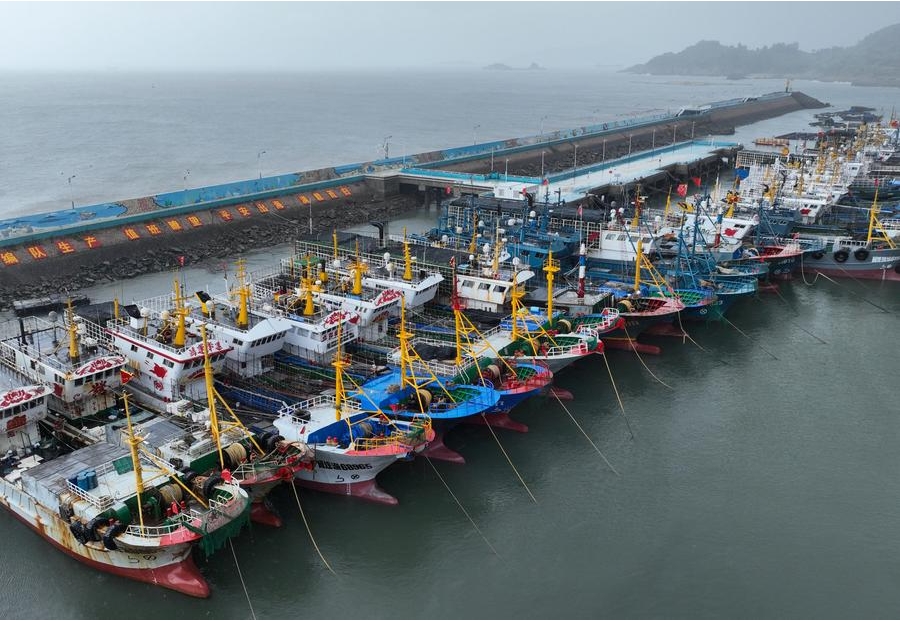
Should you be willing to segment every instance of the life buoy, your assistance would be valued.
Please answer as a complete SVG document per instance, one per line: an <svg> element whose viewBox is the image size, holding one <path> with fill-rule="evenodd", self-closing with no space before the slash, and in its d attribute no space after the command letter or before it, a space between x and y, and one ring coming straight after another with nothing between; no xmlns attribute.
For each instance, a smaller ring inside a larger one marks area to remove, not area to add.
<svg viewBox="0 0 900 621"><path fill-rule="evenodd" d="M869 250L866 248L858 248L854 253L854 258L859 261L864 261L869 258Z"/></svg>
<svg viewBox="0 0 900 621"><path fill-rule="evenodd" d="M824 252L820 251L819 251L812 253L811 257L817 260L821 260L824 256Z"/></svg>
<svg viewBox="0 0 900 621"><path fill-rule="evenodd" d="M835 252L834 251L833 257L836 262L841 263L846 262L849 257L849 253L846 248L842 248Z"/></svg>

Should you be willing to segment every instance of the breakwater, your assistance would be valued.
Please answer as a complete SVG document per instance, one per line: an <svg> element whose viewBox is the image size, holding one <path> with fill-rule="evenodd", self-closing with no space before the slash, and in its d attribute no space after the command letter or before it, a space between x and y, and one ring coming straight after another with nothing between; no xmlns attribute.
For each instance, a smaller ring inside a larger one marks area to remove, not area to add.
<svg viewBox="0 0 900 621"><path fill-rule="evenodd" d="M247 250L291 241L299 232L324 231L373 220L381 220L418 205L427 205L441 197L441 187L400 183L400 170L411 166L462 172L485 172L489 162L496 167L502 157L506 174L533 178L571 168L576 164L589 165L704 135L733 133L735 126L823 104L800 93L773 93L760 97L725 101L663 114L578 127L532 136L423 153L379 160L154 195L102 205L81 206L66 212L34 216L0 224L0 308L9 308L13 300L86 287L105 280L115 280L172 268L182 262L191 264L218 257L234 256ZM696 164L704 168L722 165L717 157L708 157ZM689 175L694 171L687 167L679 173Z"/></svg>

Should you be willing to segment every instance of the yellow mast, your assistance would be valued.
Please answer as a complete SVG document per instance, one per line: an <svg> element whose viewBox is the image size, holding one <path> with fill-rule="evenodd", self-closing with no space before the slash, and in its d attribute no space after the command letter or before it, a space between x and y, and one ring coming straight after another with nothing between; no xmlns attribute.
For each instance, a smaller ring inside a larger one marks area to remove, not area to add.
<svg viewBox="0 0 900 621"><path fill-rule="evenodd" d="M414 335L407 331L405 321L405 302L401 302L400 308L401 316L400 320L401 324L397 334L399 342L401 383L401 388L405 385L410 384L417 388L408 378L408 369L410 362L408 353L409 339Z"/></svg>
<svg viewBox="0 0 900 621"><path fill-rule="evenodd" d="M496 275L499 273L499 260L501 248L501 242L499 232L499 217L495 226L494 251L492 265L492 273Z"/></svg>
<svg viewBox="0 0 900 621"><path fill-rule="evenodd" d="M341 339L343 318L338 320L337 333L337 345L335 357L333 364L336 373L335 378L335 412L336 420L341 420L342 416L342 405L344 398L343 375L343 371L347 364L342 358L341 349Z"/></svg>
<svg viewBox="0 0 900 621"><path fill-rule="evenodd" d="M245 272L245 262L242 258L237 261L238 272L237 276L238 282L238 296L239 302L238 315L236 321L237 327L242 330L246 330L249 325L249 321L248 310L250 293L249 286L246 281Z"/></svg>
<svg viewBox="0 0 900 621"><path fill-rule="evenodd" d="M138 449L139 444L143 441L143 438L135 437L130 417L130 412L128 402L128 392L123 392L123 399L127 425L128 435L127 442L129 446L135 475L137 504L140 527L143 529L144 525L142 509L141 493L143 492L143 481Z"/></svg>
<svg viewBox="0 0 900 621"><path fill-rule="evenodd" d="M403 230L404 238L404 255L405 267L403 277L404 281L412 281L412 266L411 257L410 253L409 246L407 239L406 226Z"/></svg>
<svg viewBox="0 0 900 621"><path fill-rule="evenodd" d="M521 299L524 295L524 292L519 291L517 284L517 274L514 272L512 279L512 284L510 292L511 299L512 319L511 339L515 342L519 337L518 322L519 311L521 307Z"/></svg>
<svg viewBox="0 0 900 621"><path fill-rule="evenodd" d="M312 292L313 283L312 279L311 256L307 253L306 258L307 266L306 275L303 280L303 282L305 289L305 305L303 313L306 316L310 316L314 314L314 306Z"/></svg>
<svg viewBox="0 0 900 621"><path fill-rule="evenodd" d="M177 325L175 334L172 343L174 347L179 348L183 347L186 341L186 335L185 318L187 314L187 310L184 305L184 298L181 291L177 277L173 280L174 286L174 296L175 308L174 312L176 316Z"/></svg>
<svg viewBox="0 0 900 621"><path fill-rule="evenodd" d="M635 292L640 292L640 287L641 277L640 277L642 258L642 238L638 229L638 236L636 250L636 267L634 285Z"/></svg>
<svg viewBox="0 0 900 621"><path fill-rule="evenodd" d="M356 262L354 268L354 277L352 290L352 294L357 295L361 295L362 291L362 264L359 252L359 242L357 238L356 245Z"/></svg>
<svg viewBox="0 0 900 621"><path fill-rule="evenodd" d="M548 324L552 329L553 323L553 282L556 274L560 269L558 261L554 262L552 255L552 250L550 250L548 254L548 258L544 266L543 271L545 272L547 281L547 314Z"/></svg>
<svg viewBox="0 0 900 621"><path fill-rule="evenodd" d="M66 312L66 318L69 347L69 358L71 362L78 363L80 358L78 342L77 327L74 320L74 313L71 301L71 298L68 302Z"/></svg>
<svg viewBox="0 0 900 621"><path fill-rule="evenodd" d="M220 467L225 467L222 449L220 439L220 430L217 416L215 400L215 390L213 382L213 374L209 355L205 323L202 323L200 327L204 359L204 374L207 396L207 401L210 419L210 430L218 451Z"/></svg>

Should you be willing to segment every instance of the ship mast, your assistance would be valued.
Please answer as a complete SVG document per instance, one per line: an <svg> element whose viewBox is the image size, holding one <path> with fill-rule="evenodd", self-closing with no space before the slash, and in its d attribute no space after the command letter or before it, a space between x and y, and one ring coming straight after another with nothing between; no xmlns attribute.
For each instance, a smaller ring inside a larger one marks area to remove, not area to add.
<svg viewBox="0 0 900 621"><path fill-rule="evenodd" d="M407 282L412 280L412 264L408 241L407 239L406 226L403 230L404 239L403 243L404 251L404 257L405 267L403 276L403 280L407 281Z"/></svg>
<svg viewBox="0 0 900 621"><path fill-rule="evenodd" d="M210 431L217 448L221 468L225 468L223 453L220 438L220 431L216 409L212 367L210 360L206 330L206 324L202 323L200 327L204 360L204 377L205 381L210 422Z"/></svg>
<svg viewBox="0 0 900 621"><path fill-rule="evenodd" d="M133 430L128 402L128 392L123 392L123 397L128 433L127 442L129 446L134 470L136 487L136 494L139 523L142 530L144 526L141 496L143 489L143 481L138 449L139 444L143 441L143 438L136 437Z"/></svg>
<svg viewBox="0 0 900 621"><path fill-rule="evenodd" d="M555 275L560 269L558 261L554 262L552 254L552 250L550 250L548 254L548 258L544 266L543 271L545 272L547 281L547 313L548 325L551 329L553 325L553 284Z"/></svg>
<svg viewBox="0 0 900 621"><path fill-rule="evenodd" d="M344 398L343 373L347 363L343 360L341 350L341 341L343 317L338 319L337 334L337 344L334 362L332 363L335 369L335 414L336 420L341 420L342 416L342 405Z"/></svg>

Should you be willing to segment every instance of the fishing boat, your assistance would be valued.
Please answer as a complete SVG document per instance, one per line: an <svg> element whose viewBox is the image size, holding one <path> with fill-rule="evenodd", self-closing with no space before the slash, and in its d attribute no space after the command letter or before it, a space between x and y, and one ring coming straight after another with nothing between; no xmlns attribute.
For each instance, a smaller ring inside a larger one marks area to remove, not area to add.
<svg viewBox="0 0 900 621"><path fill-rule="evenodd" d="M0 450L6 454L0 465L0 501L14 516L60 550L91 568L161 586L195 597L207 597L211 590L190 555L196 545L209 555L241 530L249 514L250 498L236 483L228 483L217 477L197 477L188 483L159 458L142 446L144 440L131 429L126 396L125 411L128 428L127 446L100 441L70 452L60 453L49 432L38 428L47 415L47 399L40 387L22 386L0 395L0 415L8 422L24 416L25 421L0 439ZM180 498L173 509L166 501Z"/></svg>
<svg viewBox="0 0 900 621"><path fill-rule="evenodd" d="M869 213L869 225L865 239L847 235L818 237L825 244L823 249L803 256L801 268L804 272L822 273L828 276L845 276L868 279L891 280L900 280L900 248L878 217L878 194L876 191Z"/></svg>
<svg viewBox="0 0 900 621"><path fill-rule="evenodd" d="M376 476L386 468L397 461L411 459L435 439L430 416L424 411L404 411L405 417L397 418L401 411L395 407L390 416L371 400L363 407L357 398L367 393L358 389L352 393L356 398L346 398L344 385L346 362L341 354L339 347L333 363L335 370L335 395L320 395L302 402L284 406L273 423L283 437L290 441L301 442L315 450L314 468L295 473L295 482L303 486L326 492L357 497L383 504L397 504L398 500L377 486Z"/></svg>
<svg viewBox="0 0 900 621"><path fill-rule="evenodd" d="M402 291L395 288L380 289L364 286L363 277L368 270L368 265L357 252L357 260L351 267L351 275L338 278L329 278L323 260L316 264L311 254L303 258L295 257L283 259L277 267L261 270L253 275L254 296L265 304L275 305L275 297L287 294L303 283L303 273L318 264L319 272L315 281L306 284L306 288L312 293L313 301L326 312L339 311L357 314L358 339L379 341L387 332L388 318L396 316L403 297Z"/></svg>
<svg viewBox="0 0 900 621"><path fill-rule="evenodd" d="M631 287L620 281L609 281L591 289L601 293L610 294L609 303L616 309L617 319L612 328L607 330L603 337L604 345L619 349L629 349L642 353L659 354L661 349L657 346L638 342L637 338L640 334L658 326L670 327L679 314L685 307L685 303L677 296L662 296L650 295L641 286L641 274L644 269L652 269L652 265L642 253L643 246L642 237L637 236L634 275L634 282ZM572 327L578 332L590 333L598 323L602 325L610 325L610 313L605 312L572 318Z"/></svg>
<svg viewBox="0 0 900 621"><path fill-rule="evenodd" d="M126 357L102 349L97 339L85 333L85 324L70 305L61 316L52 310L47 320L32 316L4 324L0 336L0 364L25 375L33 382L51 387L48 404L51 411L70 420L103 421L116 407L116 392L122 387L122 372L126 364Z"/></svg>
<svg viewBox="0 0 900 621"><path fill-rule="evenodd" d="M322 273L327 273L338 279L352 279L356 265L364 264L362 280L362 287L380 291L396 290L402 293L407 310L420 308L434 299L444 278L439 271L418 268L416 257L412 256L405 228L402 239L403 255L403 266L402 273L389 251L383 253L380 260L374 255L360 254L358 248L355 256L349 252L339 247L337 232L333 233L333 253L327 262L324 258L311 255L313 261L319 261ZM299 241L297 247L297 256L304 256L300 251L309 252Z"/></svg>
<svg viewBox="0 0 900 621"><path fill-rule="evenodd" d="M166 412L172 404L207 399L204 374L205 360L203 342L198 325L187 320L189 315L177 278L173 281L175 293L168 308L156 313L139 304L120 305L114 300L111 308L101 307L84 309L81 316L85 336L109 351L123 356L127 363L123 373L134 401L143 407L159 412ZM233 346L218 338L207 338L208 359L214 373L224 370L227 355Z"/></svg>
<svg viewBox="0 0 900 621"><path fill-rule="evenodd" d="M358 400L363 409L390 412L392 416L407 420L413 420L420 414L425 414L441 426L435 425L435 438L428 448L426 454L437 459L464 463L464 458L446 447L443 441L444 434L452 424L495 408L502 396L486 378L481 384L461 384L450 378L439 376L417 351L413 342L414 334L408 331L405 319L405 307L401 307L400 327L397 334L399 366L389 366L388 371L369 380L350 393L351 398Z"/></svg>

